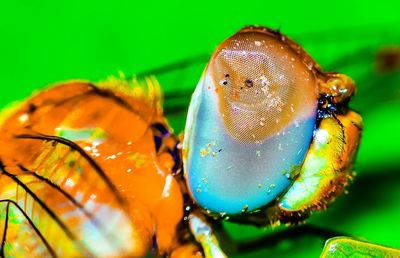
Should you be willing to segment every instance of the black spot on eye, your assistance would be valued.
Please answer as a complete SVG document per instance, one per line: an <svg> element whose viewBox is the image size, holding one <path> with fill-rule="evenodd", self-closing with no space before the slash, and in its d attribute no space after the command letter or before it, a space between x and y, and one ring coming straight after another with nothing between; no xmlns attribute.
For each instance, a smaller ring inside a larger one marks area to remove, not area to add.
<svg viewBox="0 0 400 258"><path fill-rule="evenodd" d="M253 87L253 81L249 79L248 78L245 82L245 85L250 88L251 87Z"/></svg>
<svg viewBox="0 0 400 258"><path fill-rule="evenodd" d="M220 85L227 85L228 83L228 81L226 80L221 80L220 83Z"/></svg>
<svg viewBox="0 0 400 258"><path fill-rule="evenodd" d="M225 78L229 78L229 74L225 74Z"/></svg>
<svg viewBox="0 0 400 258"><path fill-rule="evenodd" d="M35 105L32 103L30 103L29 106L29 113L31 113L35 112L37 108L36 105Z"/></svg>

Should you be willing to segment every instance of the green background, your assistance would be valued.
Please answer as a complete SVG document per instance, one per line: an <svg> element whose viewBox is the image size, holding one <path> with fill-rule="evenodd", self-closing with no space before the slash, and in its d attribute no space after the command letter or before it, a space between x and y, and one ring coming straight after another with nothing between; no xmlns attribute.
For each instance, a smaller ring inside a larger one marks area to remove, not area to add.
<svg viewBox="0 0 400 258"><path fill-rule="evenodd" d="M224 39L245 25L257 24L277 28L302 44L326 70L336 70L350 75L356 80L359 90L351 105L362 113L366 125L356 167L358 176L349 188L349 194L339 198L328 211L313 215L307 224L327 231L333 235L349 235L377 243L400 248L400 172L398 166L400 162L400 116L400 69L385 73L378 73L375 66L377 52L388 46L400 46L400 5L398 1L274 1L208 1L194 2L114 1L53 1L9 0L0 2L0 107L4 107L15 101L29 96L36 90L61 81L76 79L98 81L122 71L127 75L142 74L153 71L157 74L165 93L165 105L167 116L177 133L183 130L186 109L190 95L213 49ZM276 256L283 257L318 257L327 236L311 232L305 228L293 235L279 235L280 227L274 231L225 223L224 226L235 241L246 241L268 235L263 243L256 244L235 256L240 257ZM152 70L187 58L190 65L183 63L171 70Z"/></svg>

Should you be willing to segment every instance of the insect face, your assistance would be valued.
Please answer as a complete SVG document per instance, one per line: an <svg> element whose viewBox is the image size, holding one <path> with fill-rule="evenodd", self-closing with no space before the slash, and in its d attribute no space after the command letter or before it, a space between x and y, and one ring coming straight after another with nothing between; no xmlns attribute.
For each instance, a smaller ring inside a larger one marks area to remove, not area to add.
<svg viewBox="0 0 400 258"><path fill-rule="evenodd" d="M310 143L315 125L317 102L317 88L312 66L308 66L304 59L294 47L283 40L276 34L256 28L245 28L221 44L213 55L196 89L189 111L184 147L186 155L185 162L188 185L195 200L202 206L213 212L232 214L258 209L275 199L290 185L294 171L301 165Z"/></svg>

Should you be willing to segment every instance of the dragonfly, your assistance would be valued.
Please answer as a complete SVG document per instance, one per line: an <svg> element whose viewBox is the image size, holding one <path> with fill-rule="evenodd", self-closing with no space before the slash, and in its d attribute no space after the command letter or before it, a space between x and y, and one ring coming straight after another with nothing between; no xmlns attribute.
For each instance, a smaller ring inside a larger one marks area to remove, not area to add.
<svg viewBox="0 0 400 258"><path fill-rule="evenodd" d="M381 208L382 218L389 217L393 219L400 214L399 208L394 208L391 204L392 197L398 195L396 188L400 182L398 176L398 153L395 146L400 143L400 139L394 135L392 145L383 148L379 143L386 127L378 126L384 123L389 127L399 128L397 121L392 119L400 108L400 71L398 63L400 36L396 31L397 24L388 24L383 26L359 27L352 27L290 35L312 54L326 71L339 71L350 75L356 82L358 89L351 106L361 113L367 126L356 165L357 175L349 190L350 194L336 201L333 207L317 218L311 217L307 224L287 229L258 229L251 227L239 226L225 221L221 227L230 234L230 239L226 241L227 248L232 250L233 257L255 257L273 255L281 257L292 257L295 252L300 257L309 257L311 252L308 245L313 244L311 249L315 256L319 255L325 241L330 238L343 235L366 239L399 248L400 244L397 240L389 240L392 223L367 223L367 221L375 221L373 215L368 216L369 212L374 213ZM184 128L184 122L191 95L198 78L210 56L209 52L170 64L141 72L138 75L155 74L162 85L167 85L165 93L165 114L175 131L181 132ZM376 186L374 194L368 194L368 198L374 200L371 204L374 208L370 209L368 201L362 201L366 193L362 189ZM336 219L345 216L349 217L345 225L336 225ZM356 203L359 211L349 214L343 211L353 208ZM237 243L235 248L229 248L233 240ZM388 201L385 205L380 201L380 197ZM374 154L379 147L382 155ZM365 223L358 223L360 215ZM279 243L286 243L284 248Z"/></svg>
<svg viewBox="0 0 400 258"><path fill-rule="evenodd" d="M190 78L191 70L195 71L199 68L196 66L204 66L204 60L209 55L204 55L181 62L165 67L146 72L137 76L137 77L141 77L145 74L155 74L162 84L172 83L164 80L175 80L175 85L187 85L183 78ZM185 88L172 92L165 91L165 114L170 122L175 126L176 130L182 129L182 124L179 128L179 122L185 114L185 108L188 104L188 100L193 90L193 83L191 88L188 87L188 90L184 90ZM308 226L300 226L291 231L289 230L283 230L281 234L272 233L276 239L284 237L292 235L298 235L295 230L303 230L298 232L306 232L324 236L329 235L337 234L337 232L333 232L328 233L318 227ZM376 45L367 49L362 49L358 57L363 58L366 56L373 57L372 60L378 59L375 62L383 62L385 55L379 57L375 57L376 51ZM385 99L389 96L392 96L396 102L396 87L389 83L388 91L385 90L385 94L382 93L381 100ZM393 67L385 68L383 72L377 70L376 74L385 73L386 78L397 75L396 71L397 67ZM252 246L255 248L250 248L243 244L232 253L244 251L256 250L255 245L247 242L247 246ZM344 71L349 64L343 63L340 59L336 59L336 65L334 62L331 69L338 69L334 67L343 67ZM102 132L96 132L90 131L86 132L91 136L96 135L97 139L101 140ZM359 71L361 77L370 70L370 65L369 63L367 69ZM10 202L3 207L6 211L10 211ZM60 135L71 133L67 130L60 132ZM379 102L379 94L375 94L375 101ZM262 248L268 246L259 242L258 246ZM30 171L23 167L18 167L23 171L28 172ZM54 144L54 139L45 139ZM374 90L373 84L369 89ZM119 202L118 198L112 202ZM367 81L371 81L371 75ZM110 187L106 184L105 188ZM27 136L21 135L22 138ZM186 74L186 76L182 76L182 74ZM154 129L162 131L162 129ZM391 88L394 94L390 91ZM277 241L270 241L275 243ZM112 188L107 190L113 190ZM18 211L13 212L18 213Z"/></svg>

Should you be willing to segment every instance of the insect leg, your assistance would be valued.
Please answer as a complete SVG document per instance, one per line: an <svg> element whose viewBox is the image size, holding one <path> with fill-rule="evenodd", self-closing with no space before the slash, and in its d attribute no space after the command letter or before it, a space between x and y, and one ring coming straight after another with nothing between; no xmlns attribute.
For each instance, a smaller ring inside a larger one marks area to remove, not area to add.
<svg viewBox="0 0 400 258"><path fill-rule="evenodd" d="M210 225L206 220L204 216L198 211L193 211L189 216L189 227L197 242L199 242L203 248L204 253L206 258L223 258L227 257L220 247L217 239Z"/></svg>
<svg viewBox="0 0 400 258"><path fill-rule="evenodd" d="M319 128L316 130L314 138L298 176L290 189L278 202L279 209L283 215L283 221L292 222L297 218L301 218L308 215L309 211L323 209L337 197L344 189L348 182L352 177L352 167L359 144L362 128L362 121L360 115L353 111L348 111L347 113L332 116L321 120Z"/></svg>

